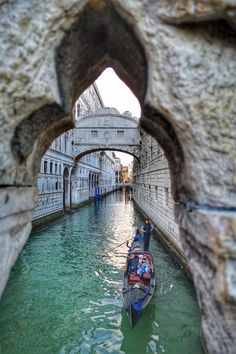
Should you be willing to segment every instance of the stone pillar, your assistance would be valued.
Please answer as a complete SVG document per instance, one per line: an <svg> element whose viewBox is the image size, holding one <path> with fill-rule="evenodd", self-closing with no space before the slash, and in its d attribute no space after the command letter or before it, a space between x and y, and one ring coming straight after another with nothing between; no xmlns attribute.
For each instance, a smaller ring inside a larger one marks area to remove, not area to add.
<svg viewBox="0 0 236 354"><path fill-rule="evenodd" d="M188 211L181 210L180 230L182 244L188 260L188 264L191 270L197 293L199 305L202 312L202 336L203 342L208 353L220 353L235 354L236 346L236 314L235 310L236 298L236 217L235 212L205 207Z"/></svg>
<svg viewBox="0 0 236 354"><path fill-rule="evenodd" d="M37 197L37 191L35 187L5 187L4 189L0 189L0 264L0 295L2 294L12 267L27 239L31 231L32 213L36 205Z"/></svg>

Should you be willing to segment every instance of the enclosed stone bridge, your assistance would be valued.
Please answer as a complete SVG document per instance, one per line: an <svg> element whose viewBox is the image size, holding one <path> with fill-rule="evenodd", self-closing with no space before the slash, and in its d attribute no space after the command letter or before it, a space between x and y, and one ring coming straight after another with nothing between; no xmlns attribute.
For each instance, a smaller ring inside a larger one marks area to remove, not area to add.
<svg viewBox="0 0 236 354"><path fill-rule="evenodd" d="M132 155L139 160L141 151L140 138L139 121L136 117L132 117L129 112L121 114L114 108L102 108L97 111L96 114L79 117L76 121L76 125L74 145L74 155L77 160L84 155L99 150L110 150L121 151Z"/></svg>

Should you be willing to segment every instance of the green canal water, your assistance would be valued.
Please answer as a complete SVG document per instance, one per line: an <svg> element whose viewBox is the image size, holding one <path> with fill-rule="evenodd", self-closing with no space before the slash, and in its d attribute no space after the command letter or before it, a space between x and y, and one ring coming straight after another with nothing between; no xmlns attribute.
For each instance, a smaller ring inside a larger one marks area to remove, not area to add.
<svg viewBox="0 0 236 354"><path fill-rule="evenodd" d="M136 227L142 225L142 219L133 206L132 202L125 201L125 196L121 191L108 196L97 205L90 204L65 217L41 231L35 232L31 235L13 269L6 289L0 303L0 354L63 354L114 353L139 354L152 353L183 354L202 354L203 350L199 339L200 315L193 286L179 266L174 263L170 256L154 236L151 241L151 250L155 259L157 287L151 302L136 327L132 329L122 307L122 278L125 261L126 246L118 247L116 255L111 250L134 234Z"/></svg>

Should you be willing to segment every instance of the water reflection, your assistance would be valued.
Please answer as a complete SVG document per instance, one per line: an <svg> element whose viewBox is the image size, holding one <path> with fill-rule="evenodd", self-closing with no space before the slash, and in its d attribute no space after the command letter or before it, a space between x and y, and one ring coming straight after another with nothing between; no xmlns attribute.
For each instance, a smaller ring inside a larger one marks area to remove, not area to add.
<svg viewBox="0 0 236 354"><path fill-rule="evenodd" d="M135 353L137 354L152 353L156 354L157 352L156 335L155 341L153 338L153 334L152 327L154 319L154 313L155 313L153 303L143 312L141 319L134 328L131 328L127 315L123 309L122 314L121 330L123 334L123 339L121 349L124 353Z"/></svg>

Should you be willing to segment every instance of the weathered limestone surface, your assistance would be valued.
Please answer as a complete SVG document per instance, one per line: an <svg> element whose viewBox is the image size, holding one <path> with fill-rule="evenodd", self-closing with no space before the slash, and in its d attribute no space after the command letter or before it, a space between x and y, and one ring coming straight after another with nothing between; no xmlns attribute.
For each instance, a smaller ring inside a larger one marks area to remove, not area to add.
<svg viewBox="0 0 236 354"><path fill-rule="evenodd" d="M1 65L0 76L0 186L34 186L41 157L54 138L73 126L72 105L85 88L89 86L105 67L111 65L139 98L143 113L141 123L143 128L158 140L169 162L172 190L179 222L181 239L193 276L203 314L202 332L209 353L234 354L236 345L234 315L236 306L233 274L235 270L235 236L236 196L236 71L235 1L226 0L185 1L101 0L57 0L47 1L14 0L2 3L0 10ZM18 231L20 239L27 238L30 227ZM4 242L3 253L12 260L8 246L10 242ZM208 277L208 269L213 267L210 259L214 260L214 272ZM12 218L9 222L9 229L18 224ZM222 284L228 284L225 289L222 295ZM223 254L227 254L227 261L223 261ZM216 235L224 235L224 241ZM23 194L15 196L22 200ZM13 212L9 208L9 217Z"/></svg>
<svg viewBox="0 0 236 354"><path fill-rule="evenodd" d="M31 230L32 212L36 205L36 188L32 187L7 187L9 188L0 189L0 226L1 224L0 233L0 268L1 272L0 277L0 293L2 293L10 272L10 270L26 241Z"/></svg>
<svg viewBox="0 0 236 354"><path fill-rule="evenodd" d="M228 21L232 26L236 26L236 2L231 0L176 0L172 1L164 0L165 1L160 1L159 12L160 17L164 19L173 23L198 22L198 21L207 20L224 19Z"/></svg>
<svg viewBox="0 0 236 354"><path fill-rule="evenodd" d="M202 311L202 329L207 348L210 353L235 353L236 324L236 311L233 309L236 301L236 280L235 276L236 264L236 221L233 213L229 212L227 213L220 211L203 209L181 213L181 241L189 262L189 266L192 272L196 286L200 307ZM221 337L217 349L210 339L216 335Z"/></svg>

